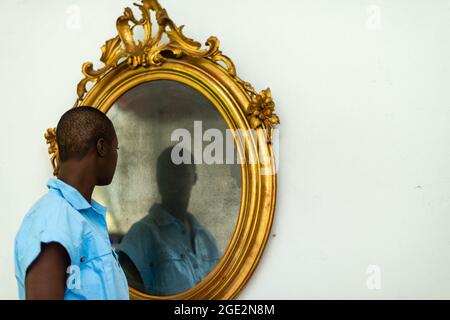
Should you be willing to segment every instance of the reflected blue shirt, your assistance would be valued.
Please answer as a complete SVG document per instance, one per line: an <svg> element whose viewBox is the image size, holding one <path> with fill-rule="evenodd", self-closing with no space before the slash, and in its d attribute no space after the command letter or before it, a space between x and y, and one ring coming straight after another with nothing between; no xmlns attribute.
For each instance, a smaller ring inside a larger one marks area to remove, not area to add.
<svg viewBox="0 0 450 320"><path fill-rule="evenodd" d="M107 228L106 219L107 208L92 200L91 204L73 187L58 179L50 179L47 185L50 190L30 210L25 217L15 239L15 273L18 284L20 299L25 299L25 281L26 271L30 265L38 256L41 250L41 243L55 242L61 244L70 256L71 264L68 274L68 280L64 296L65 300L102 300L106 299L119 300L129 299L128 284L124 273L118 261L116 253L112 250Z"/></svg>
<svg viewBox="0 0 450 320"><path fill-rule="evenodd" d="M204 228L192 214L188 214L191 222L194 236L195 252L191 248L189 237L185 226L168 212L159 204L155 204L150 210L149 214L133 225L120 244L118 249L128 255L138 270L144 283L146 293L162 296L174 295L189 290L204 279L214 268L220 260L220 256L215 239L206 228Z"/></svg>

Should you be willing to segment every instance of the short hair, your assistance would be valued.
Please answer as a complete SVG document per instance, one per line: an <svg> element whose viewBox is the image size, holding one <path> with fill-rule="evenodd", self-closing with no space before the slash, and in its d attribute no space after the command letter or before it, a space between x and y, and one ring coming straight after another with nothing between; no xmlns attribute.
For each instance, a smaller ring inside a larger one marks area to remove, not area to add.
<svg viewBox="0 0 450 320"><path fill-rule="evenodd" d="M93 107L84 106L82 107L75 107L64 113L58 123L56 131L56 139L58 147L60 161L65 161L71 159L75 159L80 160L86 155L91 147L95 145L100 138L102 138L111 143L116 135L113 124L109 118L101 111Z"/></svg>

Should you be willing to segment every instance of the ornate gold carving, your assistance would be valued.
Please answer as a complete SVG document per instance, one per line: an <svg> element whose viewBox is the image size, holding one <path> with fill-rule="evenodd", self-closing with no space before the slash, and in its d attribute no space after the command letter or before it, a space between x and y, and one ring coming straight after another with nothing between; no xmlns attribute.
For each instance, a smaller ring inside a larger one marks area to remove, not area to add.
<svg viewBox="0 0 450 320"><path fill-rule="evenodd" d="M274 109L275 105L269 88L265 89L259 94L253 91L250 104L246 112L247 117L252 128L255 129L261 128L267 131L267 139L269 143L271 143L272 135L272 130L273 126L280 123L279 117L274 113Z"/></svg>
<svg viewBox="0 0 450 320"><path fill-rule="evenodd" d="M44 135L45 138L47 142L48 145L49 143L48 151L51 156L50 160L52 164L53 168L53 175L55 176L58 174L59 170L59 158L58 147L56 139L56 128L49 128Z"/></svg>
<svg viewBox="0 0 450 320"><path fill-rule="evenodd" d="M231 59L219 50L220 42L216 37L212 36L207 39L206 43L207 49L202 49L200 43L183 35L183 26L177 27L169 17L165 9L161 7L157 0L142 0L140 4L133 4L139 8L142 17L138 20L129 7L125 8L123 15L118 18L116 24L118 35L108 41L101 47L102 53L100 60L104 65L101 69L95 70L92 62L85 62L82 67L82 72L85 77L79 83L77 89L78 98L75 104L77 107L87 93L86 85L90 82L96 82L121 63L127 63L130 68L161 66L169 57L177 59L186 56L193 58L207 58L221 66L241 85L248 95L251 101L246 112L247 118L253 129L261 128L267 130L267 141L271 142L272 127L280 122L274 111L274 103L271 97L269 88L258 94L250 84L242 80L237 76L235 66ZM133 30L136 26L142 26L145 33L144 41L136 40ZM151 12L155 12L157 32L154 37L152 34L154 21L152 21ZM169 42L162 42L162 37L165 33L168 37ZM221 61L225 66L224 68L220 63ZM120 62L123 58L125 61Z"/></svg>
<svg viewBox="0 0 450 320"><path fill-rule="evenodd" d="M140 10L142 17L138 20L129 7L125 8L124 14L117 19L116 26L118 33L116 37L109 40L101 47L102 55L100 59L105 65L96 71L90 61L83 64L82 71L85 77L79 84L77 89L78 97L76 105L82 100L87 91L86 86L88 82L96 82L109 71L118 65L119 61L125 57L130 68L160 66L165 62L167 57L179 58L185 55L196 58L210 58L215 61L222 61L232 69L232 64L227 57L223 56L219 50L219 40L215 37L211 37L205 42L209 49L201 49L201 44L185 36L182 31L183 26L177 27L169 17L165 9L161 8L157 0L142 0L140 4L135 4ZM137 26L142 26L145 33L145 37L143 41L136 41L133 30ZM152 36L153 26L151 12L155 12L157 27L158 29L155 36ZM161 41L164 34L168 36L169 42L165 43Z"/></svg>

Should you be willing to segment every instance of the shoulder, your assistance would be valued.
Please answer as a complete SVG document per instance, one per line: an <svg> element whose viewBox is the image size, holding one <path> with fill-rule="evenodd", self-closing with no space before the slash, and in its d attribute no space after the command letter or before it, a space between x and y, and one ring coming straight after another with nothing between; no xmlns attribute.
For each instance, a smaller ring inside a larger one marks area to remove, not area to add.
<svg viewBox="0 0 450 320"><path fill-rule="evenodd" d="M191 213L189 213L189 217L193 225L197 231L207 238L207 239L212 241L215 242L215 239L211 232Z"/></svg>
<svg viewBox="0 0 450 320"><path fill-rule="evenodd" d="M159 230L151 215L147 214L145 217L133 224L122 240L118 247L118 251L121 251L127 254L135 264L141 264L143 259L151 260L154 254L158 249L161 239Z"/></svg>
<svg viewBox="0 0 450 320"><path fill-rule="evenodd" d="M122 242L134 242L132 243L140 242L144 239L147 244L151 244L158 236L159 232L157 226L151 216L147 215L138 221L133 224L130 229L124 237Z"/></svg>
<svg viewBox="0 0 450 320"><path fill-rule="evenodd" d="M49 190L47 194L40 198L32 207L25 216L20 227L15 239L15 248L16 274L24 275L28 267L37 257L41 251L41 243L48 243L55 242L61 244L67 251L73 263L79 260L79 249L85 237L90 232L85 220L80 213L73 208L66 200L58 195L55 191Z"/></svg>
<svg viewBox="0 0 450 320"><path fill-rule="evenodd" d="M56 192L49 190L49 192L38 200L32 207L25 216L16 238L16 240L20 240L23 237L28 237L34 233L41 233L49 231L57 231L65 233L69 236L70 234L75 241L77 235L82 235L86 225L86 221L79 212L72 207L65 199L59 196ZM82 239L78 239L80 242Z"/></svg>

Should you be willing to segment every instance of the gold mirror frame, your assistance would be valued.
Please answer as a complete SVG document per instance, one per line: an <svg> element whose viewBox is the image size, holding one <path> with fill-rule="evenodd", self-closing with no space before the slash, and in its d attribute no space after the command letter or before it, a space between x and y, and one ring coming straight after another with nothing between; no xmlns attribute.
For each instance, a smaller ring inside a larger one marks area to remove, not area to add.
<svg viewBox="0 0 450 320"><path fill-rule="evenodd" d="M118 98L133 87L145 82L160 80L170 80L180 82L197 90L212 102L232 131L241 163L242 190L240 211L232 238L224 254L215 269L201 282L190 290L174 296L152 296L130 288L130 298L137 299L234 299L253 273L265 247L271 228L274 214L276 195L276 167L272 147L272 127L280 122L274 111L274 103L272 99L270 89L258 93L251 85L238 77L233 62L219 50L219 40L215 37L210 37L206 43L207 49L202 49L199 43L183 35L182 28L176 26L156 0L142 0L140 4L135 4L141 12L141 19L137 19L130 8L125 8L124 14L117 19L118 35L105 43L102 47L102 55L100 59L105 65L96 71L91 62L84 63L82 69L84 77L77 86L78 97L73 107L93 106L106 113ZM56 143L56 128L49 128L45 135L48 144L55 176L58 172L58 147ZM141 26L145 33L145 40L136 42L133 30L137 26ZM152 11L155 15L157 30L152 36ZM91 82L93 86L88 91L87 84ZM163 41L163 35L167 36L168 41Z"/></svg>

